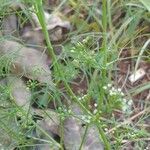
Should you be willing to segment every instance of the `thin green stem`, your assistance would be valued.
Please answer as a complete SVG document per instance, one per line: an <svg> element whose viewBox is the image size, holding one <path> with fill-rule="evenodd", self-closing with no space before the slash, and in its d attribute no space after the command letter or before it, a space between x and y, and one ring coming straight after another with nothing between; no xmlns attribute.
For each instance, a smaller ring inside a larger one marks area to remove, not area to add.
<svg viewBox="0 0 150 150"><path fill-rule="evenodd" d="M105 145L105 150L111 150L111 148L110 144L107 139L103 130L99 124L97 122L96 124L99 131L99 135L100 134L103 141Z"/></svg>
<svg viewBox="0 0 150 150"><path fill-rule="evenodd" d="M103 32L103 36L102 34L103 38L102 47L100 53L102 53L103 61L103 68L101 70L101 83L100 90L99 103L99 107L98 109L100 109L100 108L103 104L104 94L104 89L102 87L105 85L107 73L106 69L107 61L107 2L106 0L102 0L102 18Z"/></svg>
<svg viewBox="0 0 150 150"><path fill-rule="evenodd" d="M98 112L102 109L101 108L103 105L104 98L105 94L103 87L104 86L105 86L107 78L107 72L106 68L107 62L107 54L108 56L107 51L107 0L102 0L102 18L103 32L103 36L102 49L101 49L103 56L103 67L101 71L101 81L100 92L98 108L99 111ZM110 150L111 148L109 143L104 133L102 128L99 126L97 122L96 123L99 130L99 132L102 138L106 148L106 150Z"/></svg>
<svg viewBox="0 0 150 150"><path fill-rule="evenodd" d="M64 136L64 121L60 116L60 145L63 146Z"/></svg>
<svg viewBox="0 0 150 150"><path fill-rule="evenodd" d="M79 150L82 150L82 147L86 137L87 131L88 133L89 124L87 124L85 130L82 140L80 145Z"/></svg>
<svg viewBox="0 0 150 150"><path fill-rule="evenodd" d="M42 0L36 0L34 4L34 9L35 7L36 14L41 25L43 31L43 35L44 34L47 45L47 49L49 54L52 58L55 63L56 61L56 67L57 65L57 60L53 49L49 36L49 32L48 34L45 18L44 11L42 5Z"/></svg>

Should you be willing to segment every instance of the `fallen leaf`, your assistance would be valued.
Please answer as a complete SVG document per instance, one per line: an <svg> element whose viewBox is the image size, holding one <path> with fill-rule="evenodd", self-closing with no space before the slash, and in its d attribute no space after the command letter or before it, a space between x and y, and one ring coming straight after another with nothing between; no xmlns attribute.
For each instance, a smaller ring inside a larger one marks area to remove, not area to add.
<svg viewBox="0 0 150 150"><path fill-rule="evenodd" d="M51 39L51 41L58 41L62 39L63 37L63 32L64 30L69 31L71 28L71 26L69 21L65 21L61 19L58 15L53 13L54 14L49 14L48 12L44 12L45 18L47 29L49 31L49 35ZM39 32L39 34L42 29L38 19L35 13L32 13L31 15L36 27L35 26L34 31L38 32Z"/></svg>
<svg viewBox="0 0 150 150"><path fill-rule="evenodd" d="M72 105L71 108L71 109L74 114L74 115L67 118L66 119L64 122L64 135L63 140L64 138L64 143L66 150L72 150L79 149L82 142L83 137L85 132L85 129L86 125L79 119L76 118L78 117L73 117L76 116L78 116L80 118L83 113L81 109L76 105ZM104 150L103 144L99 138L99 134L96 127L92 125L88 127L87 134L86 133L85 139L82 146L82 150Z"/></svg>
<svg viewBox="0 0 150 150"><path fill-rule="evenodd" d="M53 13L54 14L49 14L49 13L45 11L44 13L45 17L45 19L47 27L48 30L52 30L57 27L59 27L69 29L71 28L70 23L68 21L64 21L57 15ZM34 20L36 26L35 30L40 30L42 29L38 19L35 13L30 14L32 15L32 19Z"/></svg>
<svg viewBox="0 0 150 150"><path fill-rule="evenodd" d="M35 114L42 117L42 119L38 121L38 125L44 129L47 133L51 133L59 135L59 131L58 127L59 129L60 120L59 115L54 111L49 109L47 110L34 109ZM43 133L39 133L40 137Z"/></svg>
<svg viewBox="0 0 150 150"><path fill-rule="evenodd" d="M45 51L43 50L45 46L44 43L44 37L42 33L42 31L35 31L31 29L33 28L29 26L24 28L23 27L22 36L21 34L22 39L24 42L25 43L31 47L35 48L36 46L36 49L40 50L41 52Z"/></svg>
<svg viewBox="0 0 150 150"><path fill-rule="evenodd" d="M7 83L7 79L5 78L4 78L0 80L0 95L1 93L0 100L0 108L8 108L10 106L9 95Z"/></svg>
<svg viewBox="0 0 150 150"><path fill-rule="evenodd" d="M6 18L6 15L3 19L2 23L3 35L8 35L6 36L11 35L16 35L17 33L17 18L15 14L12 14L8 16Z"/></svg>
<svg viewBox="0 0 150 150"><path fill-rule="evenodd" d="M44 143L40 144L38 146L37 145L35 150L59 150L59 148L54 147L53 148L51 144L42 144ZM33 150L32 148L31 150Z"/></svg>
<svg viewBox="0 0 150 150"><path fill-rule="evenodd" d="M53 142L53 141L50 140L49 136L55 140L55 135L59 135L59 128L60 120L58 114L52 110L46 110L34 109L35 114L41 117L41 120L38 120L37 123L38 126L36 129L36 133L39 138L45 140L50 141L48 142L52 142L51 144L44 142L40 143L42 144L37 147L41 150L57 150L59 149ZM40 131L38 127L43 128ZM47 133L45 134L43 133L45 132L46 132ZM43 129L44 131L44 132L42 132ZM49 135L47 136L46 134L47 134Z"/></svg>
<svg viewBox="0 0 150 150"><path fill-rule="evenodd" d="M34 80L38 80L39 82L44 83L52 84L51 75L50 69L49 68L48 59L46 54L39 51L35 49L31 48L24 47L22 44L20 44L17 42L6 40L0 42L0 50L1 56L7 56L7 59L10 59L11 64L10 69L12 73L26 77Z"/></svg>
<svg viewBox="0 0 150 150"><path fill-rule="evenodd" d="M17 10L21 8L22 9L26 8L25 7L23 3L20 2L22 1L15 0L13 1L11 1L7 4L9 4L9 7L11 11L13 10Z"/></svg>
<svg viewBox="0 0 150 150"><path fill-rule="evenodd" d="M104 150L104 147L102 143L99 138L99 136L98 129L94 126L90 126L92 127L88 127L90 128L88 129L84 144L83 145L83 149L86 150Z"/></svg>
<svg viewBox="0 0 150 150"><path fill-rule="evenodd" d="M26 112L29 110L31 98L31 92L27 88L25 84L22 79L17 77L11 76L12 77L7 77L7 84L10 90L11 96L12 98L18 106L22 107Z"/></svg>
<svg viewBox="0 0 150 150"><path fill-rule="evenodd" d="M129 80L132 84L138 80L144 77L146 73L144 69L142 68L141 68L137 70L129 76Z"/></svg>
<svg viewBox="0 0 150 150"><path fill-rule="evenodd" d="M16 137L17 134L18 136L18 131L19 129L16 123L15 116L14 118L13 112L12 114L9 108L9 110L7 109L0 109L0 116L1 118L5 118L6 119L1 119L0 124L0 148L1 150L3 149L12 150L17 146L18 142L16 140L17 135Z"/></svg>
<svg viewBox="0 0 150 150"><path fill-rule="evenodd" d="M81 132L81 127L82 129L80 121L73 117L70 117L66 119L64 123L64 135L63 140L64 138L64 143L66 150L74 150L79 149L82 139Z"/></svg>

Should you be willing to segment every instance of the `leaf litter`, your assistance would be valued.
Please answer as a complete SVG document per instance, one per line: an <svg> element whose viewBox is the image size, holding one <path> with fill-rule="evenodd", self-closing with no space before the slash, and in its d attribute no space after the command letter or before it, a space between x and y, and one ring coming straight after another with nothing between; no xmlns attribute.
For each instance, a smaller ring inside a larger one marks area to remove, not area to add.
<svg viewBox="0 0 150 150"><path fill-rule="evenodd" d="M52 80L50 68L50 59L45 52L45 47L44 38L37 18L33 12L30 19L35 23L35 27L32 26L30 21L29 25L25 25L25 26L21 32L21 37L23 41L27 44L29 44L28 47L15 40L2 40L0 44L0 57L5 56L10 62L10 72L14 76L9 76L4 80L8 83L1 83L2 86L7 85L11 89L10 94L12 98L20 108L21 107L26 110L29 110L30 104L31 94L24 81L24 77L29 79L36 80L43 84L47 83L50 85L52 84ZM72 105L71 112L77 117L69 116L64 120L64 131L63 135L64 143L65 148L69 150L76 148L79 149L80 145L82 141L87 124L79 119L84 113L76 106ZM39 126L54 139L56 135L61 136L59 129L60 122L60 114L55 110L50 110L34 109L33 107L32 113L41 119L35 119L38 127ZM63 30L70 30L71 28L70 22L62 20L57 14L50 14L47 12L45 12L45 17L47 21L47 27L49 31L49 35L52 41L59 41L63 40ZM83 142L82 148L86 150L94 149L100 150L104 149L102 142L99 138L97 128L89 125L86 136ZM17 15L11 15L3 20L3 36L11 35L18 36ZM119 65L120 71L119 75L124 76L127 69L123 67L131 64L131 62L127 60L127 63L121 62ZM6 135L6 139L1 140L9 143L0 143L8 148L11 144L9 134L8 137L5 131L1 130L2 135ZM36 136L47 141L47 137L36 128ZM48 150L52 148L44 142L42 142L39 144L43 144L43 146L37 146L37 149L43 149ZM6 119L6 124L12 122L12 126L17 127L14 121ZM18 6L14 6L15 9L20 9L20 5L16 5ZM145 79L144 76L142 82L148 82L143 80ZM17 145L16 143L12 150ZM118 82L122 80L123 79L119 79ZM44 117L43 114L47 114ZM39 47L34 47L38 45ZM137 82L135 80L135 85Z"/></svg>

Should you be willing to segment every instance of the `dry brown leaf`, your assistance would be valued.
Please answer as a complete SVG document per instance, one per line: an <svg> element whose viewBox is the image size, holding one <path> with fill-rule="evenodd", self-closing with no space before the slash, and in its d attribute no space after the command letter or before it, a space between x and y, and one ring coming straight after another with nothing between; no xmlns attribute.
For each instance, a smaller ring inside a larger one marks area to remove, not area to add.
<svg viewBox="0 0 150 150"><path fill-rule="evenodd" d="M56 148L51 148L53 147L49 144L42 144L44 143L40 144L38 146L37 145L35 150L59 150L59 148L54 147ZM33 150L32 148L31 150Z"/></svg>
<svg viewBox="0 0 150 150"><path fill-rule="evenodd" d="M82 139L81 134L81 125L79 121L73 117L69 117L71 118L66 119L64 123L64 135L63 140L64 138L64 143L66 150L70 150L79 149Z"/></svg>
<svg viewBox="0 0 150 150"><path fill-rule="evenodd" d="M68 117L64 122L64 135L63 140L64 138L64 143L66 150L72 150L79 149L85 132L85 125L84 127L82 121L72 116L70 117ZM104 150L103 144L99 138L99 134L96 127L91 125L88 129L86 134L85 139L82 146L82 150ZM79 107L75 105L72 105L72 112L79 117L81 116L79 115L83 115L83 113Z"/></svg>
<svg viewBox="0 0 150 150"><path fill-rule="evenodd" d="M83 149L86 150L104 150L104 147L102 143L99 138L99 134L98 129L94 126L90 126L87 132L87 133L84 144L83 145ZM83 133L84 135L84 132Z"/></svg>
<svg viewBox="0 0 150 150"><path fill-rule="evenodd" d="M44 37L42 33L42 31L34 31L33 32L32 27L25 27L23 30L21 37L22 37L23 41L31 47L35 47L33 48L37 47L35 48L39 50L42 52L44 51L45 44L44 43Z"/></svg>
<svg viewBox="0 0 150 150"><path fill-rule="evenodd" d="M34 109L35 114L42 117L43 119L38 121L38 125L42 127L45 131L47 131L48 134L49 132L55 134L59 135L59 131L58 127L59 129L60 120L59 115L55 112L54 111L49 109L47 110Z"/></svg>
<svg viewBox="0 0 150 150"><path fill-rule="evenodd" d="M2 87L6 86L7 82L7 79L5 77L4 79L0 79L0 86L4 86Z"/></svg>
<svg viewBox="0 0 150 150"><path fill-rule="evenodd" d="M35 114L43 118L41 119L43 120L38 120L37 123L37 125L45 131L48 135L48 136L47 135L46 135L40 130L38 129L40 128L36 128L36 133L40 139L49 140L47 141L51 140L49 138L50 135L52 139L53 137L54 139L55 135L59 135L59 128L60 120L58 114L52 110L46 110L34 109ZM40 143L42 144L37 147L41 150L53 150L53 149L57 150L60 149L56 147L52 148L52 146L48 143Z"/></svg>
<svg viewBox="0 0 150 150"><path fill-rule="evenodd" d="M50 14L46 12L44 12L45 14L45 18L47 27L51 41L55 42L58 41L62 40L64 37L64 32L62 31L69 31L71 27L70 23L67 21L62 20L57 14ZM44 41L44 37L43 35L41 26L35 13L33 13L31 14L34 24L35 22L35 27L34 29L30 26L24 28L21 36L25 43L32 45L37 45L42 47L37 48L43 51Z"/></svg>
<svg viewBox="0 0 150 150"><path fill-rule="evenodd" d="M47 28L49 32L50 37L52 41L58 41L62 39L63 37L63 29L68 30L70 30L71 27L70 22L62 20L57 14L50 14L46 12L44 12L46 22ZM38 32L42 29L38 19L35 13L32 13L32 18L35 23L36 28L34 29L37 33Z"/></svg>
<svg viewBox="0 0 150 150"><path fill-rule="evenodd" d="M10 103L11 104L9 100L9 96L8 92L6 92L8 88L7 84L7 80L8 79L4 78L0 80L0 91L1 95L0 100L0 108L6 108L10 107Z"/></svg>
<svg viewBox="0 0 150 150"><path fill-rule="evenodd" d="M142 68L139 69L135 71L129 76L129 80L132 84L136 82L138 80L144 77L146 74L145 70Z"/></svg>
<svg viewBox="0 0 150 150"><path fill-rule="evenodd" d="M3 34L8 36L9 35L16 35L17 31L17 18L15 14L12 14L8 16L3 18L2 24Z"/></svg>
<svg viewBox="0 0 150 150"><path fill-rule="evenodd" d="M66 29L70 29L70 27L71 27L69 22L67 21L63 21L58 15L54 14L49 14L48 12L44 12L45 18L46 23L47 27L48 30L52 30L57 27L66 28ZM41 30L42 29L38 19L35 13L30 14L32 15L32 19L34 20L36 26L35 30Z"/></svg>
<svg viewBox="0 0 150 150"><path fill-rule="evenodd" d="M14 100L17 105L22 107L24 110L28 111L29 109L31 98L31 93L27 88L25 84L22 79L17 77L11 76L12 77L7 77L7 84L10 89L12 99Z"/></svg>
<svg viewBox="0 0 150 150"><path fill-rule="evenodd" d="M59 41L63 39L63 32L61 28L58 28L54 30L54 32L49 31L50 39L53 41Z"/></svg>
<svg viewBox="0 0 150 150"><path fill-rule="evenodd" d="M3 150L14 150L14 149L17 145L19 143L17 143L15 138L12 138L15 133L18 133L19 129L16 123L16 121L13 115L10 118L10 115L5 115L8 114L11 112L8 113L8 111L9 111L11 110L4 109L0 109L0 117L2 118L6 118L2 120L0 124L0 149Z"/></svg>
<svg viewBox="0 0 150 150"><path fill-rule="evenodd" d="M11 61L11 72L15 74L24 76L31 79L37 80L42 83L46 83L51 84L51 74L48 63L48 59L46 54L39 51L35 49L31 48L24 47L24 46L18 43L13 41L5 40L0 43L0 55L6 55Z"/></svg>
<svg viewBox="0 0 150 150"><path fill-rule="evenodd" d="M21 8L23 10L25 7L23 3L20 2L22 1L15 0L13 1L9 4L9 8L12 10L17 10Z"/></svg>

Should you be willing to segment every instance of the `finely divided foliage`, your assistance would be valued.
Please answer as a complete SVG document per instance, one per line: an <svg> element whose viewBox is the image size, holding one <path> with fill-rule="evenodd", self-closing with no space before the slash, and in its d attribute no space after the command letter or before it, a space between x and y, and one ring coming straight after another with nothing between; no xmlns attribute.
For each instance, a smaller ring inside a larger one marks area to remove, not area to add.
<svg viewBox="0 0 150 150"><path fill-rule="evenodd" d="M0 104L0 149L23 150L21 149L42 150L60 149L73 150L125 150L123 149L147 150L150 148L149 141L150 134L149 134L150 86L149 74L150 66L149 59L150 31L149 27L150 19L150 4L149 0L128 0L124 1L114 0L65 0L61 1L47 0L0 0ZM143 74L139 73L137 78L137 70L143 70Z"/></svg>

